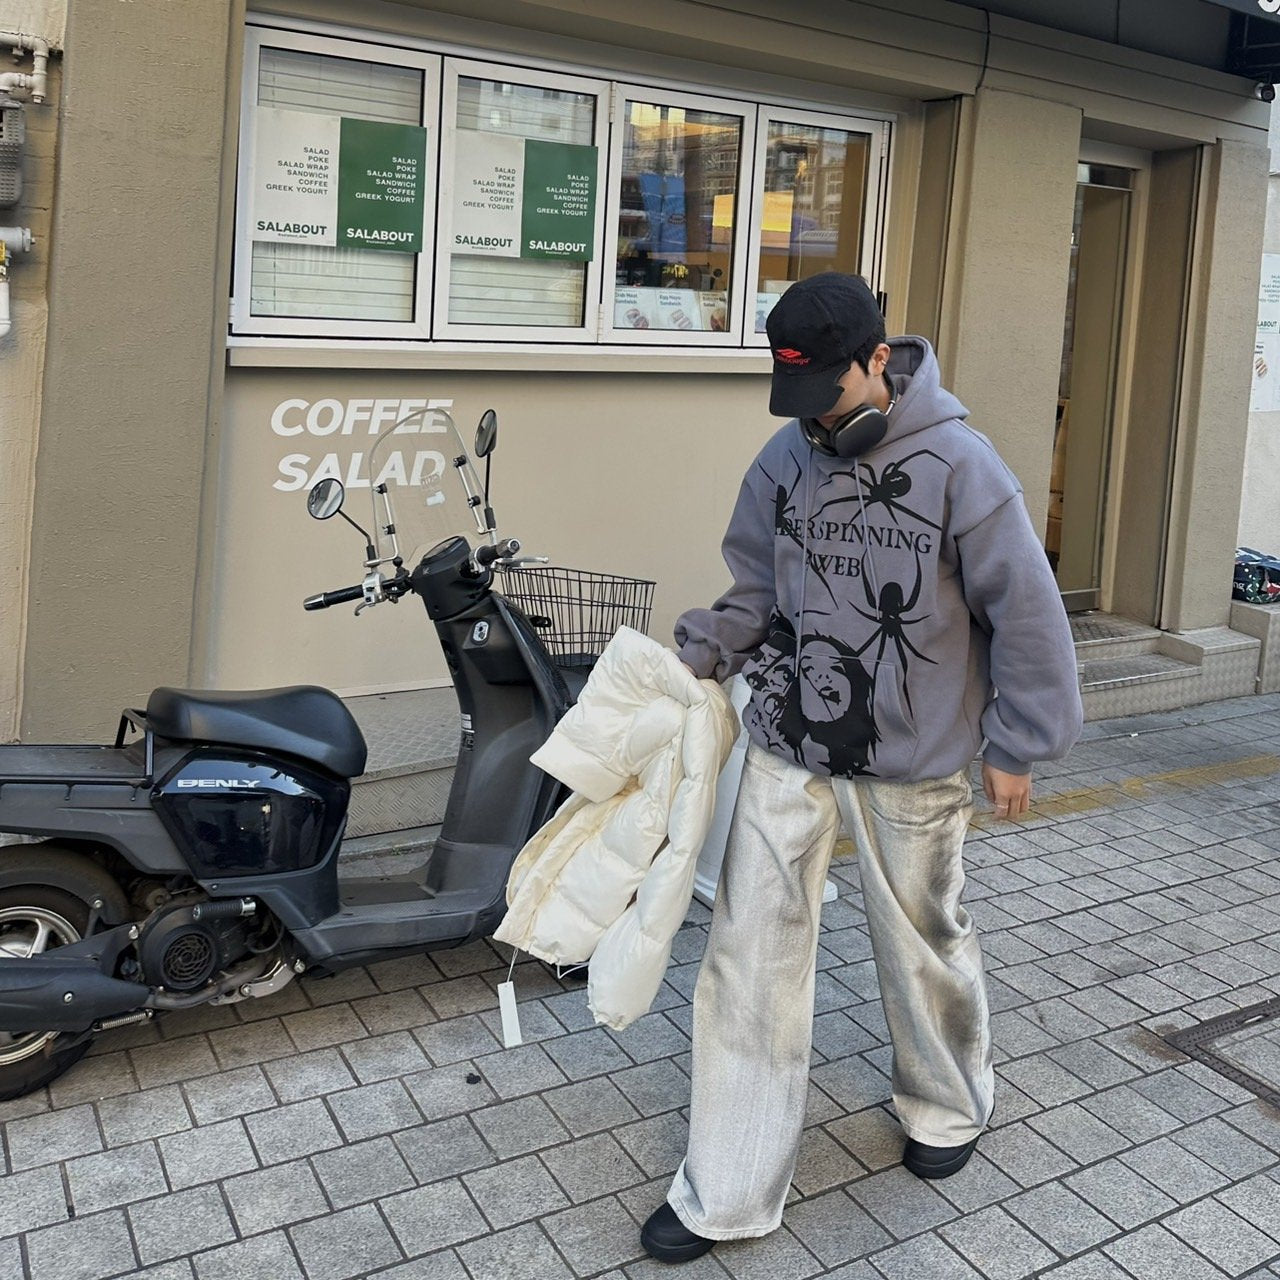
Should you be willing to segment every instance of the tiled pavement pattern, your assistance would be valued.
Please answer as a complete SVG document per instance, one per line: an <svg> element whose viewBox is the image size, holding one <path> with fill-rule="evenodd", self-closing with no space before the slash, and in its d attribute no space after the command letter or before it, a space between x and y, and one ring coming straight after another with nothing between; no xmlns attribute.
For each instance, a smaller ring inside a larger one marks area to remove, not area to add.
<svg viewBox="0 0 1280 1280"><path fill-rule="evenodd" d="M770 1280L952 1280L956 1278L1095 1280L1280 1276L1280 1113L1164 1045L1159 1033L1280 993L1280 695L1089 726L1085 741L1063 765L1042 771L1035 814L1019 827L978 819L969 849L969 903L985 931L999 1075L997 1123L964 1173L937 1184L920 1183L898 1166L901 1138L887 1106L889 1057L853 860L832 867L844 895L824 911L808 1130L784 1227L766 1240L728 1244L678 1270L640 1260L636 1226L661 1199L685 1142L690 1004L708 913L694 905L655 1011L620 1035L591 1027L582 989L529 962L517 969L527 1046L501 1050L494 991L507 961L487 944L299 985L270 999L115 1033L49 1093L2 1106L4 1167L0 1182L0 1278L92 1280L123 1275L206 1280L560 1280L572 1277Z"/></svg>

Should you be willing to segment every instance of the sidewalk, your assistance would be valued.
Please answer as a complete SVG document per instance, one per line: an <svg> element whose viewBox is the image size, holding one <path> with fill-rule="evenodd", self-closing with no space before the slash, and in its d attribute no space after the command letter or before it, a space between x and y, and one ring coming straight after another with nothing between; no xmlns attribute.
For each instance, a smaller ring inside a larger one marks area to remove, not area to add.
<svg viewBox="0 0 1280 1280"><path fill-rule="evenodd" d="M900 1168L901 1137L887 1107L889 1056L852 857L832 865L843 896L824 911L808 1130L783 1229L761 1241L726 1244L681 1269L642 1261L637 1226L662 1199L685 1142L690 1001L710 912L693 907L655 1011L621 1034L592 1027L581 985L529 962L516 969L526 1046L502 1051L495 993L508 961L487 944L299 984L270 998L111 1033L50 1092L1 1106L0 1280L97 1280L129 1274L164 1280L586 1280L725 1280L960 1280L1280 1277L1280 1112L1166 1044L1161 1035L1280 993L1280 694L1091 725L1069 760L1040 771L1034 814L1018 825L977 818L968 849L968 901L984 932L998 1068L997 1124L961 1175L929 1185Z"/></svg>

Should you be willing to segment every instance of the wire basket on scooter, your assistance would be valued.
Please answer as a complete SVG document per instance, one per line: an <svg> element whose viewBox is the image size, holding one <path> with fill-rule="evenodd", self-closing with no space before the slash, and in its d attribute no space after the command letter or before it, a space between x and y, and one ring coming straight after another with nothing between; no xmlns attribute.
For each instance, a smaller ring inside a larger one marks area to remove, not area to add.
<svg viewBox="0 0 1280 1280"><path fill-rule="evenodd" d="M504 571L501 591L527 615L551 656L562 666L590 666L622 625L645 633L649 624L655 582L623 576L552 566L520 566Z"/></svg>

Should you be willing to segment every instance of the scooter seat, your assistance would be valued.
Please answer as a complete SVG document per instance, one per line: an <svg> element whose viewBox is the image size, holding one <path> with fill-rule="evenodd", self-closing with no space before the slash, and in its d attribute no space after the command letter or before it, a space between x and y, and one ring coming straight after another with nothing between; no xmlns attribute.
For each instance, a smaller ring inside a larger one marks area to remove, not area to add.
<svg viewBox="0 0 1280 1280"><path fill-rule="evenodd" d="M329 690L316 686L295 686L277 689L240 691L184 690L166 687L156 688L149 698L146 715L149 726L160 737L190 742L205 742L288 754L311 762L338 776L352 779L364 771L368 749L359 727L344 703Z"/></svg>

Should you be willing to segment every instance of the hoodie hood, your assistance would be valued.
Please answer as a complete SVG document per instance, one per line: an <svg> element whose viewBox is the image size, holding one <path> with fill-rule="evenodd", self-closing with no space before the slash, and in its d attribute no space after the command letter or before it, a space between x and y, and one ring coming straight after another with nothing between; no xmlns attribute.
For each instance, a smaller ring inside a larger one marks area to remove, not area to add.
<svg viewBox="0 0 1280 1280"><path fill-rule="evenodd" d="M948 421L963 422L968 416L968 410L955 395L941 386L939 368L933 349L925 339L911 335L889 340L891 354L886 371L894 389L895 403L889 415L889 429L880 447L885 447L904 437Z"/></svg>

